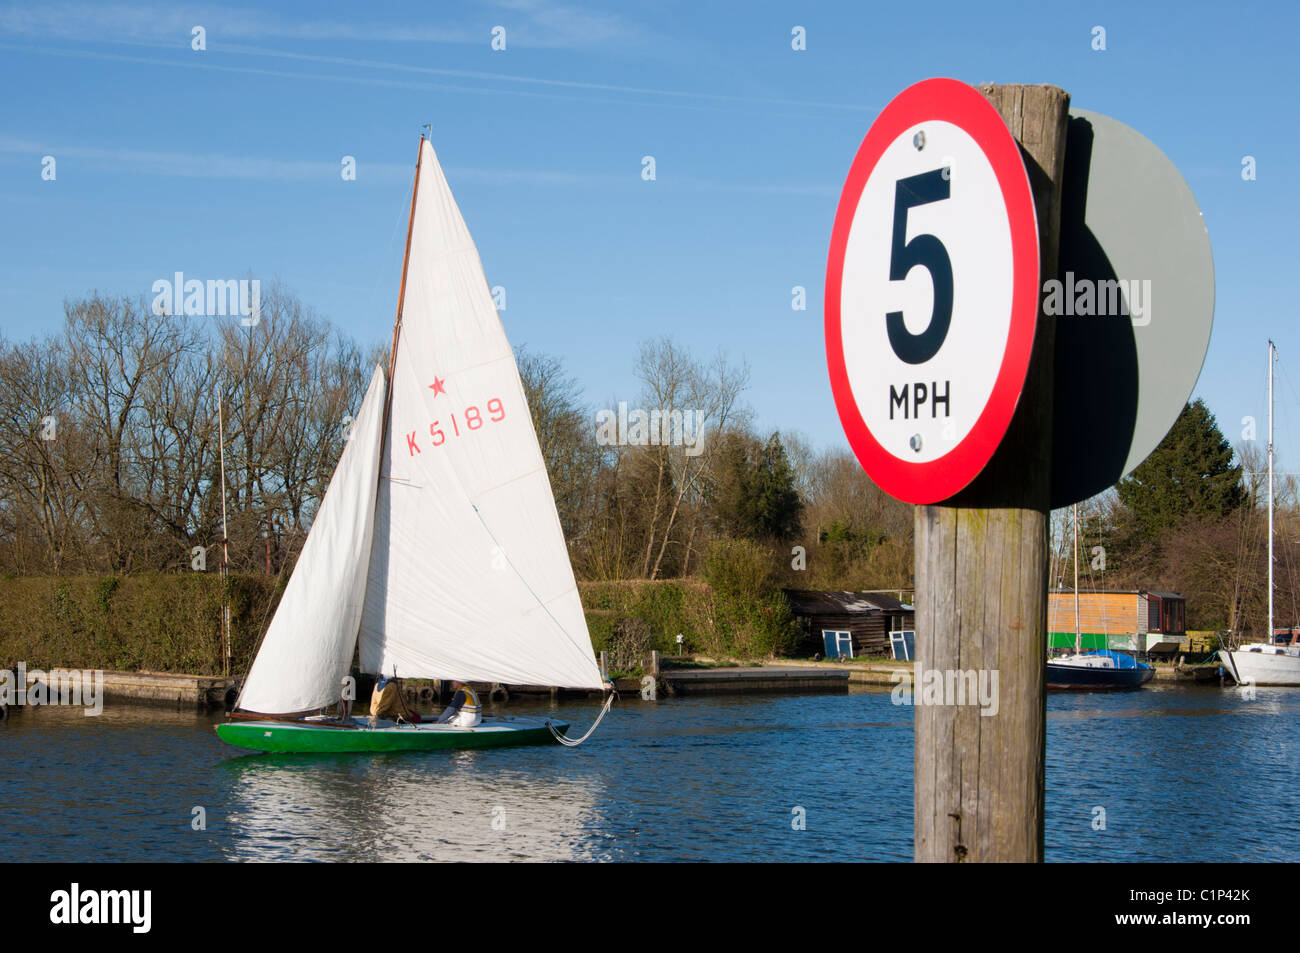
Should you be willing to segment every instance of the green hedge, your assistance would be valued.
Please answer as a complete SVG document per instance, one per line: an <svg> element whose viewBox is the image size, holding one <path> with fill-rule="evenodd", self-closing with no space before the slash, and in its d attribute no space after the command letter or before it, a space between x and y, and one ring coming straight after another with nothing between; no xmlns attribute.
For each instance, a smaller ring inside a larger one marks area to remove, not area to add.
<svg viewBox="0 0 1300 953"><path fill-rule="evenodd" d="M215 572L94 577L11 577L0 579L0 665L10 666L22 660L32 667L64 667L171 672L220 676L222 668L220 627L221 579ZM232 643L232 672L243 673L282 593L276 576L229 576Z"/></svg>
<svg viewBox="0 0 1300 953"><path fill-rule="evenodd" d="M676 634L684 635L684 652L723 658L755 658L790 654L798 634L776 573L767 565L771 556L754 543L730 541L713 546L706 559L706 581L628 581L579 583L579 588L596 652L608 648L620 625L636 619L649 626L649 647L667 654L676 654Z"/></svg>
<svg viewBox="0 0 1300 953"><path fill-rule="evenodd" d="M0 666L61 667L172 672L214 676L222 673L220 632L221 578L215 573L147 574L122 576L0 577ZM676 654L676 634L683 634L685 653L744 658L786 653L793 646L794 628L778 587L753 569L750 552L726 552L711 556L717 587L698 581L631 581L579 583L594 649L635 656L654 648L666 655ZM228 579L232 635L232 673L244 673L281 596L287 577L232 575Z"/></svg>

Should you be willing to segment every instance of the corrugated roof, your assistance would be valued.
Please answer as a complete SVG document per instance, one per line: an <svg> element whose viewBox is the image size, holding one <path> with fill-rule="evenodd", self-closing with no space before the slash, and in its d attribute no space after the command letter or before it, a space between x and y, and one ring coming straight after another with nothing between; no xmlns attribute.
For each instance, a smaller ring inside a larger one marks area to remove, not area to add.
<svg viewBox="0 0 1300 953"><path fill-rule="evenodd" d="M1107 589L1103 590L1095 589L1090 590L1080 589L1080 595L1152 595L1162 598L1185 599L1184 595L1176 592L1151 590ZM1061 594L1072 595L1074 590L1069 587L1063 586L1050 590L1051 594Z"/></svg>
<svg viewBox="0 0 1300 953"><path fill-rule="evenodd" d="M867 613L877 611L911 611L911 607L905 605L895 597L880 592L860 591L825 591L785 589L784 592L791 604L792 610L797 614L809 615L814 614Z"/></svg>

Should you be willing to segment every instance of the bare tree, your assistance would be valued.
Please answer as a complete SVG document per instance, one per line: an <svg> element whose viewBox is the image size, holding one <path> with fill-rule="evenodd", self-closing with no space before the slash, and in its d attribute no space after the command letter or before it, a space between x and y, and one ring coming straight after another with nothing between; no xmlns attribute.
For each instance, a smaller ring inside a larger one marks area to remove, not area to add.
<svg viewBox="0 0 1300 953"><path fill-rule="evenodd" d="M1 538L8 541L10 564L20 571L62 571L85 532L93 460L85 437L67 401L69 382L66 355L56 340L48 339L10 347L0 340L0 514L6 531Z"/></svg>
<svg viewBox="0 0 1300 953"><path fill-rule="evenodd" d="M748 414L739 404L739 397L748 386L749 370L747 363L732 366L721 353L707 363L698 362L668 337L642 343L635 371L642 384L644 409L665 421L674 413L692 412L695 427L694 444L664 442L644 448L654 462L655 475L641 575L653 579L659 576L665 555L684 507L699 506L703 478L720 443L714 438L731 426L746 423ZM685 560L688 564L699 527L699 519L691 519L688 537L683 544Z"/></svg>
<svg viewBox="0 0 1300 953"><path fill-rule="evenodd" d="M516 353L516 359L562 527L571 548L585 547L593 525L597 487L604 451L594 440L591 410L582 403L580 383L565 372L560 358L529 352L521 347Z"/></svg>

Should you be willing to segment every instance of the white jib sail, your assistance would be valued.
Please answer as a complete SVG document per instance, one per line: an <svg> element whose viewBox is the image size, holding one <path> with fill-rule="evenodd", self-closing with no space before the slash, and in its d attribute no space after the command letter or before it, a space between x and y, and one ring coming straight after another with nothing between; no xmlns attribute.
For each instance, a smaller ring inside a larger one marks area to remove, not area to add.
<svg viewBox="0 0 1300 953"><path fill-rule="evenodd" d="M602 685L551 490L515 361L486 281L477 252L431 146L425 142L422 151L387 436L383 452L374 538L360 638L362 670L404 676L594 688Z"/></svg>
<svg viewBox="0 0 1300 953"><path fill-rule="evenodd" d="M291 713L320 708L337 702L342 697L342 680L350 671L364 600L365 578L372 541L385 394L384 371L376 367L353 428L289 581L248 676L238 707L260 713Z"/></svg>

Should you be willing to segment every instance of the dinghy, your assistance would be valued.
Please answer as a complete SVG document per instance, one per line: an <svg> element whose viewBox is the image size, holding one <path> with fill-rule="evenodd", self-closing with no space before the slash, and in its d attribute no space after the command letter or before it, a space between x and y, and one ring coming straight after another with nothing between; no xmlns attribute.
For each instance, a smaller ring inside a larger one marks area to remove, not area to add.
<svg viewBox="0 0 1300 953"><path fill-rule="evenodd" d="M281 600L242 688L230 720L215 728L225 742L248 749L279 752L365 752L470 748L564 741L566 724L554 720L486 717L474 727L322 716L343 699L357 648L362 672L408 677L600 690L610 688L596 662L552 493L519 373L472 240L430 143L421 135L387 384L382 366L376 368L337 467Z"/></svg>

